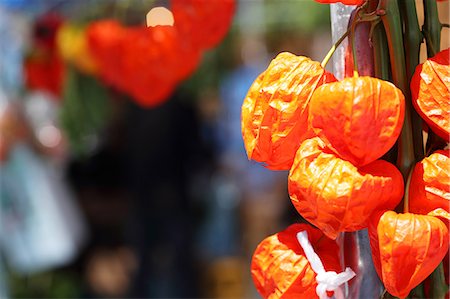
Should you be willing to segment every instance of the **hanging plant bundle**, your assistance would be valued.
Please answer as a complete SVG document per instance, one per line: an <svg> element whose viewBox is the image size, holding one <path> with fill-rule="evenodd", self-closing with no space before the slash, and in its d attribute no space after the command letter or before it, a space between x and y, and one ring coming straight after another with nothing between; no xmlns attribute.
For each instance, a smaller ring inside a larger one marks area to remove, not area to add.
<svg viewBox="0 0 450 299"><path fill-rule="evenodd" d="M252 278L259 293L265 298L318 298L316 291L317 284L316 275L297 238L297 233L306 231L309 240L314 250L322 261L326 270L340 272L341 268L338 254L339 248L337 244L332 240L325 237L321 231L307 224L293 224L283 231L268 237L259 244L255 251L252 259L251 270Z"/></svg>
<svg viewBox="0 0 450 299"><path fill-rule="evenodd" d="M450 90L450 48L440 52L417 67L411 82L412 102L416 110L435 133L448 142L450 135L450 102L448 97Z"/></svg>
<svg viewBox="0 0 450 299"><path fill-rule="evenodd" d="M426 214L436 209L440 208L449 213L450 211L450 152L447 150L439 150L417 163L412 174L409 190L409 205L411 213Z"/></svg>
<svg viewBox="0 0 450 299"><path fill-rule="evenodd" d="M268 67L256 80L250 88L242 106L242 131L245 147L249 158L264 163L268 168L276 170L288 170L291 166L296 152L302 141L314 136L308 125L308 112L310 100L315 89L325 83L335 81L334 76L324 70L320 63L303 56L296 56L290 53L281 53L272 61Z"/></svg>
<svg viewBox="0 0 450 299"><path fill-rule="evenodd" d="M289 195L294 206L301 216L320 230L328 238L336 240L341 232L351 232L368 228L373 262L386 291L399 298L444 298L448 291L448 270L444 280L442 262L449 249L450 158L448 149L443 148L449 140L450 114L450 96L449 49L436 53L440 45L440 31L444 26L439 23L436 1L424 0L424 24L421 32L418 22L415 2L364 0L315 0L322 3L340 3L357 6L353 12L348 31L336 42L321 64L306 57L285 53L279 54L251 86L242 106L242 134L248 157L274 170L290 168L288 183ZM294 232L289 229L264 240L257 248L252 264L252 273L256 287L264 298L328 298L324 290L337 290L318 283L315 292L303 293L306 274L301 257L312 251L299 251ZM348 36L352 57L345 69L352 69L354 73L338 82L323 69L338 46ZM335 293L335 298L345 298L361 291L359 283L366 278L359 277L346 295ZM426 40L428 60L418 66L421 38ZM350 248L351 252L345 252L345 242L340 257L346 264L349 254L354 265L354 255L365 248ZM358 54L364 53L373 50L373 59L359 59L365 62L362 69L358 68ZM355 27L364 22L368 42L361 41L362 35L355 34ZM423 127L411 110L413 106L426 123ZM385 298L385 294L374 288L373 298ZM431 133L425 142L423 133L427 131L427 125L437 136ZM379 77L359 76L358 70ZM365 268L364 261L356 259L359 267ZM284 235L290 236L289 242L281 241ZM320 274L315 277L320 283L324 277ZM370 43L373 49L364 49ZM357 35L360 43L354 43Z"/></svg>
<svg viewBox="0 0 450 299"><path fill-rule="evenodd" d="M448 251L449 243L449 233L447 227L442 221L435 217L424 215L419 215L408 213L402 214L398 214L392 211L387 211L380 216L374 217L369 227L369 233L373 259L376 271L382 280L384 285L389 293L400 298L406 298L410 291L430 275L443 259Z"/></svg>
<svg viewBox="0 0 450 299"><path fill-rule="evenodd" d="M310 123L315 133L325 142L326 146L343 159L347 160L358 166L367 165L384 155L395 143L400 133L403 124L405 104L402 92L390 82L370 77L351 77L341 81L321 86L314 92L310 105Z"/></svg>
<svg viewBox="0 0 450 299"><path fill-rule="evenodd" d="M302 217L319 228L330 238L335 239L340 232L360 230L367 227L369 219L375 211L393 209L400 201L403 195L403 180L401 174L393 165L388 162L380 160L359 168L349 162L338 157L325 146L323 141L316 137L305 141L298 150L294 164L291 169L288 182L290 198L293 204Z"/></svg>

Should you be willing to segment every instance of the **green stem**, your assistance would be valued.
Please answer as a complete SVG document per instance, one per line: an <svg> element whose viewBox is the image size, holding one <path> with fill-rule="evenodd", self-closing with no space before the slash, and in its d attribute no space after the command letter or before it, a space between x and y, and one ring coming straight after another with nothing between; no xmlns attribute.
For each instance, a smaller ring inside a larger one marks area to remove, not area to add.
<svg viewBox="0 0 450 299"><path fill-rule="evenodd" d="M382 24L377 24L373 31L372 42L373 40L374 60L374 69L375 77L379 78L383 80L389 80L389 66L390 68L389 60L389 56L388 52L386 35L383 28Z"/></svg>
<svg viewBox="0 0 450 299"><path fill-rule="evenodd" d="M351 30L347 30L338 40L331 48L321 63L321 65L324 69L325 67L334 53L338 47L345 39L349 34Z"/></svg>
<svg viewBox="0 0 450 299"><path fill-rule="evenodd" d="M398 4L397 0L380 0L380 4L379 8L386 12L381 18L385 29L388 42L393 82L403 93L408 100L409 96L409 86L406 73L402 26ZM409 172L414 162L414 150L412 134L411 113L412 106L410 101L405 101L405 116L403 125L398 144L398 152L397 165L402 174L405 181L406 182Z"/></svg>
<svg viewBox="0 0 450 299"><path fill-rule="evenodd" d="M409 83L419 62L420 48L423 38L420 29L417 16L415 1L403 0L399 1L400 8L403 18L405 30L404 37L406 61L406 70L408 81ZM424 149L422 129L422 120L415 110L416 109L411 109L412 127L414 154L415 160L420 162L424 157ZM408 102L412 100L411 98L407 98Z"/></svg>
<svg viewBox="0 0 450 299"><path fill-rule="evenodd" d="M431 291L431 295L433 299L444 299L449 289L449 288L445 281L444 269L443 262L441 262L439 266L435 269L431 275L432 283Z"/></svg>
<svg viewBox="0 0 450 299"><path fill-rule="evenodd" d="M427 49L427 56L429 57L433 57L435 53L437 53L438 52L435 47L434 48L433 42L429 33L430 32L424 31L423 30L423 34L426 41Z"/></svg>
<svg viewBox="0 0 450 299"><path fill-rule="evenodd" d="M401 12L403 17L405 28L404 40L405 44L406 66L406 70L408 78L408 81L410 81L416 67L419 63L420 48L423 38L420 29L417 16L415 2L407 0L400 0L399 3Z"/></svg>
<svg viewBox="0 0 450 299"><path fill-rule="evenodd" d="M439 20L437 7L436 0L423 0L424 12L424 23L422 29L427 42L427 51L428 57L433 57L440 49L440 42L441 30L442 26Z"/></svg>
<svg viewBox="0 0 450 299"><path fill-rule="evenodd" d="M375 77L383 80L390 81L390 71L389 52L387 44L387 40L385 32L382 24L380 23L375 26L372 37L374 62L374 71ZM381 158L394 164L395 164L397 155L397 145L395 145Z"/></svg>

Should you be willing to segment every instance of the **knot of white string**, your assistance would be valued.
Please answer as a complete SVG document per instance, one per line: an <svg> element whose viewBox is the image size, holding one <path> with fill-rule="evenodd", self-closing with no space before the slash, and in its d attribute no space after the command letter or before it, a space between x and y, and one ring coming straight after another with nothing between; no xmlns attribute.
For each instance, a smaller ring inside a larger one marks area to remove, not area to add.
<svg viewBox="0 0 450 299"><path fill-rule="evenodd" d="M329 291L335 291L334 297L337 299L344 299L344 295L342 290L340 286L350 280L356 275L351 268L347 267L344 272L338 273L334 271L326 271L319 256L315 252L308 238L308 235L306 231L301 232L297 233L297 238L313 270L316 274L316 280L318 284L316 288L316 293L320 299L329 299L329 298L326 292Z"/></svg>

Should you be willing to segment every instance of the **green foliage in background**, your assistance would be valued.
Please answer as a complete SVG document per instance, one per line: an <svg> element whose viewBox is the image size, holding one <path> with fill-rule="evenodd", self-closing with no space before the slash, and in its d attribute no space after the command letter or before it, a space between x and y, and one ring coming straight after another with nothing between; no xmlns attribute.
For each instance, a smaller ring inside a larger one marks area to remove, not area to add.
<svg viewBox="0 0 450 299"><path fill-rule="evenodd" d="M55 270L53 271L38 273L31 275L20 275L16 273L9 273L8 279L8 283L10 290L10 294L11 298L81 298L81 285L78 277L72 273L60 270Z"/></svg>
<svg viewBox="0 0 450 299"><path fill-rule="evenodd" d="M71 67L70 66L67 70L63 96L63 100L61 114L61 123L67 135L71 147L76 155L85 155L92 149L99 133L106 124L109 118L110 112L110 105L106 86L102 85L97 79L83 74Z"/></svg>
<svg viewBox="0 0 450 299"><path fill-rule="evenodd" d="M265 0L265 12L266 18L265 20L268 32L274 32L279 31L301 29L302 32L306 34L311 34L318 30L330 29L330 20L329 5L324 5L311 0L283 0L281 6L279 0Z"/></svg>

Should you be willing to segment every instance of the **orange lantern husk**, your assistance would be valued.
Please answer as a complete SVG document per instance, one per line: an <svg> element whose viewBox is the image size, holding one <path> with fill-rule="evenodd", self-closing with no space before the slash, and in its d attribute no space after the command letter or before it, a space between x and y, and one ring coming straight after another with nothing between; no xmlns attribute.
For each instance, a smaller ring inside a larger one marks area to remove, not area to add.
<svg viewBox="0 0 450 299"><path fill-rule="evenodd" d="M442 221L435 217L426 215L419 215L410 213L398 214L393 211L387 211L375 217L373 217L369 226L369 234L373 260L375 268L385 287L390 294L400 298L405 298L413 288L422 282L425 278L431 274L443 259L448 250L449 244L448 230L446 226Z"/></svg>
<svg viewBox="0 0 450 299"><path fill-rule="evenodd" d="M122 49L122 59L121 64L122 68L125 91L134 96L134 100L143 106L147 107L151 107L161 103L169 97L176 83L175 65L177 57L176 48L170 48L169 43L176 38L176 34L171 26L159 26L150 28L142 27L128 28Z"/></svg>
<svg viewBox="0 0 450 299"><path fill-rule="evenodd" d="M450 84L450 48L440 52L432 58L429 59L422 64L418 65L412 78L411 83L412 102L416 110L419 114L436 134L448 142L450 139Z"/></svg>
<svg viewBox="0 0 450 299"><path fill-rule="evenodd" d="M335 239L340 232L360 230L367 227L368 221L373 213L378 210L393 209L400 201L403 195L403 180L401 174L395 166L385 161L379 160L363 167L358 168L349 162L337 157L331 150L327 149L322 141L318 137L304 141L296 154L294 163L289 174L288 187L291 200L297 211L308 221L319 228L330 238Z"/></svg>
<svg viewBox="0 0 450 299"><path fill-rule="evenodd" d="M405 103L403 93L390 82L370 77L351 77L338 82L331 83L320 86L314 93L310 102L309 121L314 133L322 139L328 147L340 157L357 166L367 165L384 155L395 143L401 131L405 110Z"/></svg>
<svg viewBox="0 0 450 299"><path fill-rule="evenodd" d="M313 61L306 57L285 52L280 54L271 62L266 71L259 76L250 88L242 106L242 132L245 146L249 159L264 163L268 168L276 170L288 170L291 166L296 152L302 141L314 136L312 132L308 127L308 105L314 90L322 84L336 80L333 75L326 72L318 62Z"/></svg>
<svg viewBox="0 0 450 299"><path fill-rule="evenodd" d="M440 208L444 209L446 212L450 212L450 152L447 150L438 150L428 157L424 158L421 162L417 163L412 174L409 190L409 207L411 212L419 214L426 214L433 210Z"/></svg>
<svg viewBox="0 0 450 299"><path fill-rule="evenodd" d="M315 251L321 259L326 271L332 271L341 272L339 253L339 248L336 242L325 237L321 231L307 224L293 224L283 231L268 237L261 242L256 249L252 259L251 272L253 280L258 291L263 298L268 298L272 299L279 298L319 298L316 294L316 276L297 239L297 233L303 231L307 231L309 239Z"/></svg>

